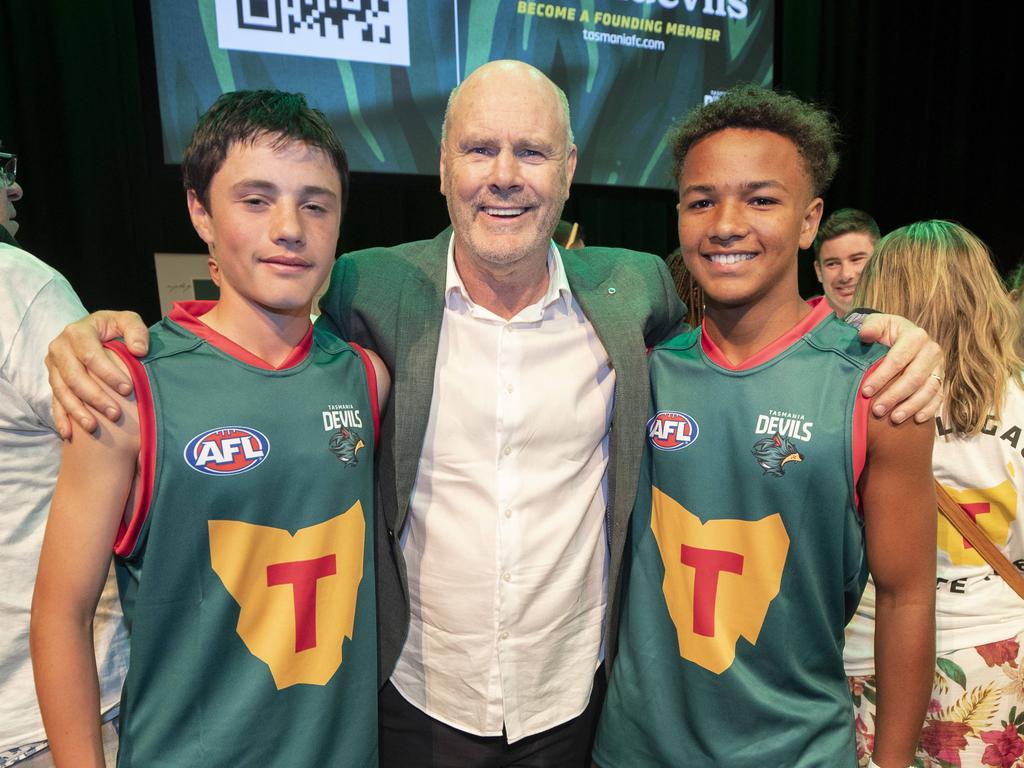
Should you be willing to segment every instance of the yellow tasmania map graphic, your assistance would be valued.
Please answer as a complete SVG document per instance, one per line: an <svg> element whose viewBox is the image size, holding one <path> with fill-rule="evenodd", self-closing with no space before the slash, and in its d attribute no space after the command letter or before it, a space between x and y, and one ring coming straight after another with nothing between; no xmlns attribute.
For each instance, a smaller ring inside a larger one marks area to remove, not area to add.
<svg viewBox="0 0 1024 768"><path fill-rule="evenodd" d="M352 637L358 587L362 578L365 524L361 505L357 501L347 512L322 523L298 530L293 537L286 530L236 521L216 520L208 522L212 568L240 607L237 630L249 651L268 665L278 690L297 684L326 685L342 663L342 637Z"/></svg>
<svg viewBox="0 0 1024 768"><path fill-rule="evenodd" d="M736 643L741 635L752 644L756 643L770 603L778 594L790 541L780 514L774 514L756 521L734 520L713 520L702 524L700 518L654 487L651 524L665 568L663 590L670 615L676 627L680 656L717 674L724 672L734 662Z"/></svg>
<svg viewBox="0 0 1024 768"><path fill-rule="evenodd" d="M1008 479L991 488L956 490L943 485L953 498L997 546L1005 547L1008 539L1010 523L1016 519L1017 495L1012 479ZM954 565L985 565L985 560L963 537L943 515L938 515L937 540L939 548L946 552ZM1013 471L1012 466L1008 466L1012 477Z"/></svg>

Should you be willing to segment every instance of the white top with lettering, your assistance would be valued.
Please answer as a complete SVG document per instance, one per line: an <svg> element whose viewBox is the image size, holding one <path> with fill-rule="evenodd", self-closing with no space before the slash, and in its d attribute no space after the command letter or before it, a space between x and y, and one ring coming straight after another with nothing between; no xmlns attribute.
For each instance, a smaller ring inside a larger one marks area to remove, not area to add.
<svg viewBox="0 0 1024 768"><path fill-rule="evenodd" d="M940 415L936 419L936 437L933 452L933 470L936 478L1018 569L1024 573L1024 391L1011 380L999 418L990 416L981 434L967 438L955 435ZM1024 603L943 516L939 514L936 593L936 651L938 655L1012 638L1024 630ZM869 584L856 615L847 628L844 661L848 675L873 675L874 591Z"/></svg>
<svg viewBox="0 0 1024 768"><path fill-rule="evenodd" d="M430 413L407 523L401 537L407 568L411 607L410 632L391 681L408 701L435 719L477 736L500 736L504 725L509 744L563 723L581 714L589 700L594 674L600 662L607 579L606 507L608 439L616 375L593 327L571 295L558 250L551 246L548 259L550 283L545 296L507 321L472 302L456 270L449 245L446 293Z"/></svg>

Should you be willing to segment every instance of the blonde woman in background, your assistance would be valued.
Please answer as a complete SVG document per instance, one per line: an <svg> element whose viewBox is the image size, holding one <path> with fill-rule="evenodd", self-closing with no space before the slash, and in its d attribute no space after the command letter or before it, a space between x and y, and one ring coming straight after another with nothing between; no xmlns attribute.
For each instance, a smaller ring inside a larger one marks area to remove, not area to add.
<svg viewBox="0 0 1024 768"><path fill-rule="evenodd" d="M933 469L937 479L1018 568L1024 567L1024 396L1021 379L1022 361L1017 348L1018 314L1006 293L986 245L965 228L946 221L915 222L880 239L860 280L854 304L903 315L924 328L943 350L945 359L944 401L936 422ZM1024 656L1024 601L1001 580L942 515L938 520L936 648L937 657L932 699L919 743L916 766L1008 767L1024 765ZM873 632L874 594L871 584L847 632L845 661L854 701L860 765L867 765L875 738Z"/></svg>

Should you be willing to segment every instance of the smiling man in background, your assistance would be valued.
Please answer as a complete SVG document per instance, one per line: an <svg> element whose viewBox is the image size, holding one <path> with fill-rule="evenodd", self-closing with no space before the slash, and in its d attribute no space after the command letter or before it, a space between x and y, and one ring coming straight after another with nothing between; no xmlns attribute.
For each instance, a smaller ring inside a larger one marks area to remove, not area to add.
<svg viewBox="0 0 1024 768"><path fill-rule="evenodd" d="M860 276L880 235L879 226L869 214L853 208L843 208L832 213L821 227L813 243L815 258L814 264L817 277L822 286L829 303L839 316L845 316L852 307L852 299Z"/></svg>

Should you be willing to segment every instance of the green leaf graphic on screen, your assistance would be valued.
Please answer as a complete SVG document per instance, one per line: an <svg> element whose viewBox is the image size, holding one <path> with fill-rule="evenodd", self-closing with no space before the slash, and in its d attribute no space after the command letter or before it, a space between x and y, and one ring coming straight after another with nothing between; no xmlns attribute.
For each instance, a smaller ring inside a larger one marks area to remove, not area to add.
<svg viewBox="0 0 1024 768"><path fill-rule="evenodd" d="M764 17L766 13L765 5L758 5L752 14L742 20L729 20L725 32L729 48L729 68L733 69L739 65L742 59L741 55L748 44L756 40L756 33L767 23ZM771 86L771 74L769 66L769 72L767 78L762 81L762 85Z"/></svg>
<svg viewBox="0 0 1024 768"><path fill-rule="evenodd" d="M599 51L597 43L593 41L586 41L586 47L588 63L587 72L586 90L588 94L592 92L593 87L599 65ZM594 0L583 0L582 5L582 10L586 11L589 17L592 19L595 11ZM588 22L586 26L591 29L595 26L592 22Z"/></svg>
<svg viewBox="0 0 1024 768"><path fill-rule="evenodd" d="M466 55L462 78L490 60L494 28L494 20L498 15L500 0L477 0L469 5L468 29L466 37Z"/></svg>
<svg viewBox="0 0 1024 768"><path fill-rule="evenodd" d="M197 0L204 35L212 64L222 93L232 92L236 90L234 77L228 53L219 47L217 35L217 26L214 5L214 0Z"/></svg>
<svg viewBox="0 0 1024 768"><path fill-rule="evenodd" d="M358 94L350 63L346 61L337 60L337 65L349 111L353 121L356 125L361 135L379 162L383 163L385 158L379 144L367 125L362 115Z"/></svg>

